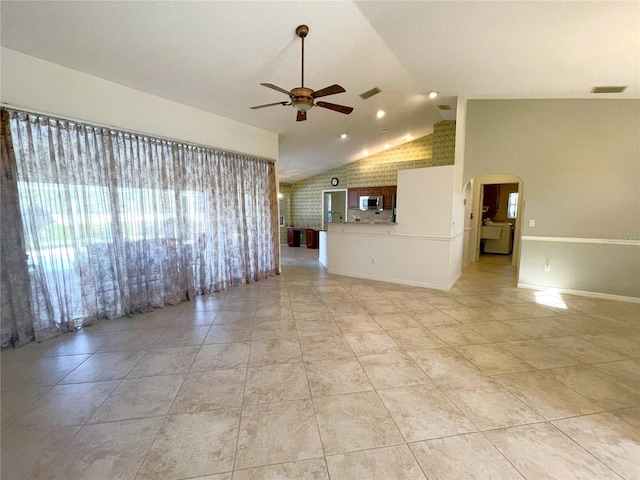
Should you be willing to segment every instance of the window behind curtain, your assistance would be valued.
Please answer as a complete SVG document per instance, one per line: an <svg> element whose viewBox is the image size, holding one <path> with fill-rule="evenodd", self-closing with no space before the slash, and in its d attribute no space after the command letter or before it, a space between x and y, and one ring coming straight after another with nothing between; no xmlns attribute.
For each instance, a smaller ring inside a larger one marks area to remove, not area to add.
<svg viewBox="0 0 640 480"><path fill-rule="evenodd" d="M254 281L276 273L279 261L275 169L273 162L238 154L183 144L19 112L10 112L11 135L17 164L20 207L24 225L35 316L49 318L54 329L76 328L100 317L112 317L183 301L197 294Z"/></svg>
<svg viewBox="0 0 640 480"><path fill-rule="evenodd" d="M517 218L518 196L518 192L512 192L508 194L507 213L507 218L512 219Z"/></svg>

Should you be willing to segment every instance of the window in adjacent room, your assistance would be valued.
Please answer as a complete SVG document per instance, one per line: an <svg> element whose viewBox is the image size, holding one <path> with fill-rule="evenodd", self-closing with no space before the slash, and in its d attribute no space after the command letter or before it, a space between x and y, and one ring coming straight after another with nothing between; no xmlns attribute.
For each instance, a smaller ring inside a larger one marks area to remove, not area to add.
<svg viewBox="0 0 640 480"><path fill-rule="evenodd" d="M517 216L518 196L518 192L513 192L508 194L507 213L507 218L511 219L515 219Z"/></svg>

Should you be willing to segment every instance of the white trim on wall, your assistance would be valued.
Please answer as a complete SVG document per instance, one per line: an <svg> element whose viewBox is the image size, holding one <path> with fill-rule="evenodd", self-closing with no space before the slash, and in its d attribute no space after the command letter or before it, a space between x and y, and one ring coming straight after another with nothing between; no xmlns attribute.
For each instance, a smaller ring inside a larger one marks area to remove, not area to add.
<svg viewBox="0 0 640 480"><path fill-rule="evenodd" d="M463 236L463 232L452 236L432 236L420 235L398 234L394 234L390 233L384 234L368 232L359 232L357 233L352 231L344 232L332 230L332 234L337 236L340 235L354 235L372 237L381 237L386 238L390 237L402 239L416 239L438 241L450 241L459 237ZM365 225L388 225L383 223L377 224L362 224ZM349 222L350 224L356 222Z"/></svg>
<svg viewBox="0 0 640 480"><path fill-rule="evenodd" d="M640 239L612 238L591 238L569 237L532 236L522 236L523 241L555 242L566 243L600 244L627 245L640 246Z"/></svg>

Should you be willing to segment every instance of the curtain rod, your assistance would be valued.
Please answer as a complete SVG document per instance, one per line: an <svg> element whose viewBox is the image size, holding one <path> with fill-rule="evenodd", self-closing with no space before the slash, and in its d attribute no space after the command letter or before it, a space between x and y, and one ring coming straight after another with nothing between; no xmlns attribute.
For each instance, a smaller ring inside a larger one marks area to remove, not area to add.
<svg viewBox="0 0 640 480"><path fill-rule="evenodd" d="M4 102L0 102L0 108L41 116L49 117L53 119L72 122L85 126L110 129L119 133L136 135L165 141L182 145L216 150L221 152L241 155L271 162L276 163L275 159L260 156L232 150L223 149L209 145L199 144L182 140L131 130L125 130L120 127L83 120L73 118L55 114L39 111L32 109L27 109Z"/></svg>

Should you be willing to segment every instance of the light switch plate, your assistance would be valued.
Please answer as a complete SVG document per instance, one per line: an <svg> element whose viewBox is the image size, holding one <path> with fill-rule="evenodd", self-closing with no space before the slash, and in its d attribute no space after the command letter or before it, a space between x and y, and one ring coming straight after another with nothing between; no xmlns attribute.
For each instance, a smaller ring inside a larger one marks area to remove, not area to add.
<svg viewBox="0 0 640 480"><path fill-rule="evenodd" d="M529 227L535 227L535 219L530 219L529 222Z"/></svg>

